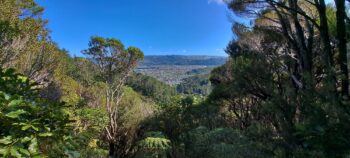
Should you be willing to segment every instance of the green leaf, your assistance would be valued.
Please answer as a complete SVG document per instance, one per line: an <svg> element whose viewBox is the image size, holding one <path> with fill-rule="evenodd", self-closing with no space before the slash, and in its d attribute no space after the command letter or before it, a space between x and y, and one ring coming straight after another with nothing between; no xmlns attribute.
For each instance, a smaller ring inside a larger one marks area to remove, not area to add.
<svg viewBox="0 0 350 158"><path fill-rule="evenodd" d="M1 156L6 157L9 153L9 148L0 148L0 154Z"/></svg>
<svg viewBox="0 0 350 158"><path fill-rule="evenodd" d="M10 149L10 152L12 156L19 158L21 158L21 154L18 152L17 148L14 148L14 147Z"/></svg>
<svg viewBox="0 0 350 158"><path fill-rule="evenodd" d="M21 148L19 148L19 151L27 156L30 156L30 154L28 150Z"/></svg>
<svg viewBox="0 0 350 158"><path fill-rule="evenodd" d="M24 101L22 100L13 100L7 105L11 107L11 106L15 106L19 105Z"/></svg>
<svg viewBox="0 0 350 158"><path fill-rule="evenodd" d="M5 93L3 93L5 98L5 100L9 100L10 99L10 95L9 95Z"/></svg>
<svg viewBox="0 0 350 158"><path fill-rule="evenodd" d="M0 144L5 144L5 145L9 144L13 142L12 139L12 137L10 136L6 136L8 137L4 137L3 139L0 139Z"/></svg>
<svg viewBox="0 0 350 158"><path fill-rule="evenodd" d="M38 143L37 145L37 139L35 138L31 140L31 144L29 145L29 149L28 147L30 153L37 153L37 147Z"/></svg>
<svg viewBox="0 0 350 158"><path fill-rule="evenodd" d="M30 128L31 126L31 125L26 123L22 123L19 125L23 125L21 129L22 130L24 131Z"/></svg>
<svg viewBox="0 0 350 158"><path fill-rule="evenodd" d="M3 156L8 152L8 148L0 148L0 155L4 155Z"/></svg>
<svg viewBox="0 0 350 158"><path fill-rule="evenodd" d="M32 138L29 137L25 137L21 139L21 142L24 143L29 142Z"/></svg>
<svg viewBox="0 0 350 158"><path fill-rule="evenodd" d="M49 137L53 135L52 133L48 132L44 133L40 133L39 136L44 137Z"/></svg>
<svg viewBox="0 0 350 158"><path fill-rule="evenodd" d="M39 128L35 127L36 126L32 126L30 127L36 131L39 131Z"/></svg>
<svg viewBox="0 0 350 158"><path fill-rule="evenodd" d="M10 118L18 118L19 116L20 115L26 113L27 113L27 112L21 109L20 110L14 111L11 112L6 114L5 116L9 117Z"/></svg>

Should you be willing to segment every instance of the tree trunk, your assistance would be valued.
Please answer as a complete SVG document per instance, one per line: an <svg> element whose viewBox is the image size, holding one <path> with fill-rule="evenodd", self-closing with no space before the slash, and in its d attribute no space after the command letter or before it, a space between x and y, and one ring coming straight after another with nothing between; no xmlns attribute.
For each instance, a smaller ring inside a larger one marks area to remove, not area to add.
<svg viewBox="0 0 350 158"><path fill-rule="evenodd" d="M325 1L323 0L315 0L317 9L320 17L320 31L324 54L323 55L323 60L325 65L325 69L328 77L327 77L326 81L330 82L332 89L330 89L331 93L332 94L336 95L336 90L337 92L336 85L336 79L335 72L332 70L334 66L332 51L330 43L329 30L326 13L326 8Z"/></svg>
<svg viewBox="0 0 350 158"><path fill-rule="evenodd" d="M316 6L320 17L320 30L321 36L324 52L324 62L326 67L328 68L332 67L333 62L332 59L332 52L330 42L329 31L328 22L327 24L326 8L325 1L323 0L319 0L319 2Z"/></svg>
<svg viewBox="0 0 350 158"><path fill-rule="evenodd" d="M348 63L347 58L347 41L346 37L347 33L345 21L346 17L345 6L345 1L343 0L335 0L336 7L337 11L336 10L337 28L337 32L338 46L339 56L338 60L341 70L342 75L341 80L341 88L342 96L344 96L348 97L349 95L349 77L347 63Z"/></svg>
<svg viewBox="0 0 350 158"><path fill-rule="evenodd" d="M305 34L303 28L300 23L299 20L297 10L299 10L298 1L296 0L289 0L288 3L290 5L289 7L293 9L289 11L291 15L292 21L294 25L296 33L296 42L298 46L299 52L301 56L300 56L302 60L301 61L302 67L304 72L309 74L310 76L312 73L312 57L311 52L307 51L309 50L306 43Z"/></svg>

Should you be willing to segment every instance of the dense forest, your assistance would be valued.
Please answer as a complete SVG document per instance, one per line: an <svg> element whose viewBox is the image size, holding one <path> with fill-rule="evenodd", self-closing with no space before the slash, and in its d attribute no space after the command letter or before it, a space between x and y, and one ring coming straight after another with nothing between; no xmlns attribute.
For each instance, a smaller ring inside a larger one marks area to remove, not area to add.
<svg viewBox="0 0 350 158"><path fill-rule="evenodd" d="M232 30L235 37L229 42L225 51L229 56L225 64L212 70L209 75L197 75L184 79L182 83L176 86L171 86L154 78L134 71L145 57L141 49L132 46L126 47L119 39L96 36L86 39L88 46L82 52L85 57L72 57L67 50L61 48L51 38L47 20L42 18L45 9L32 0L0 0L0 157L12 158L29 157L38 158L42 157L95 158L101 157L122 158L254 158L301 158L305 157L332 158L350 157L350 115L349 80L350 56L349 45L350 31L349 0L227 0L226 5L231 13L248 21L233 24Z"/></svg>

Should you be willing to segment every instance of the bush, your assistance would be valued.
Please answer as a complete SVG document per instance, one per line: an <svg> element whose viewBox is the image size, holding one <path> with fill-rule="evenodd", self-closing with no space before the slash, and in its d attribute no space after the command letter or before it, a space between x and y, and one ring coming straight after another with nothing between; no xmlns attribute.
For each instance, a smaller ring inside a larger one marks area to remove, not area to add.
<svg viewBox="0 0 350 158"><path fill-rule="evenodd" d="M64 104L59 102L54 102L44 99L39 96L38 89L39 86L32 82L27 78L15 73L14 69L10 69L5 71L0 70L0 150L0 155L3 157L39 157L46 152L52 143L62 138L67 129L66 125L69 121L67 115L63 112Z"/></svg>

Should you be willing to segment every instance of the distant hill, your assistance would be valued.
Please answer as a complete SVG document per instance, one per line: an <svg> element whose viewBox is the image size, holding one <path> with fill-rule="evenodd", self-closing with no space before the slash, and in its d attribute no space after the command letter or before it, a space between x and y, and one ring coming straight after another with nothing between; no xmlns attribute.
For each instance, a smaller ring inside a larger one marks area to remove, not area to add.
<svg viewBox="0 0 350 158"><path fill-rule="evenodd" d="M162 56L145 56L145 60L140 63L140 66L160 65L193 65L210 66L214 66L221 65L225 63L227 59L227 57L213 56L194 56L176 55L166 55Z"/></svg>

